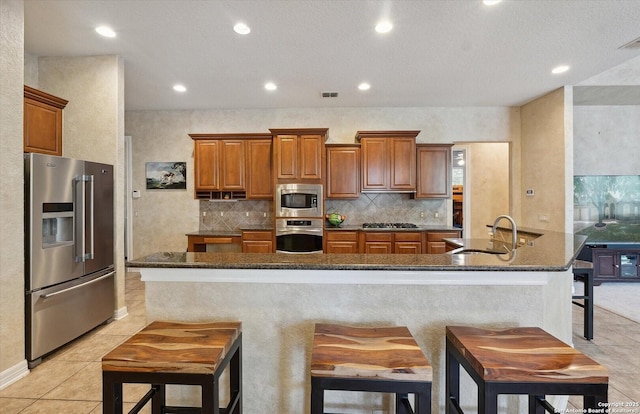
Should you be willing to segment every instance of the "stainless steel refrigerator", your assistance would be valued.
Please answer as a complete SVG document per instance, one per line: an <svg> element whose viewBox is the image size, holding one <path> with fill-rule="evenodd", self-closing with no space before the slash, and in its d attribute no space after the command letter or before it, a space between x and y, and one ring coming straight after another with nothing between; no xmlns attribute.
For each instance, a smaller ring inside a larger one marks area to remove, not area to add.
<svg viewBox="0 0 640 414"><path fill-rule="evenodd" d="M26 356L30 367L37 365L43 356L87 332L113 316L115 299L114 240L114 185L113 166L74 159L32 153L25 155L25 264Z"/></svg>

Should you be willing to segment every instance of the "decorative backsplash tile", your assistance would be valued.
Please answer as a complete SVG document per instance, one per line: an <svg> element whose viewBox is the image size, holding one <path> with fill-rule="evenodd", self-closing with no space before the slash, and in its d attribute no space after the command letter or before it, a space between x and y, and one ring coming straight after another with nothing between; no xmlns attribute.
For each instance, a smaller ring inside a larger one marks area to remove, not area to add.
<svg viewBox="0 0 640 414"><path fill-rule="evenodd" d="M200 219L199 230L207 230L228 231L251 227L268 227L273 225L273 209L271 200L244 200L242 201L200 201Z"/></svg>
<svg viewBox="0 0 640 414"><path fill-rule="evenodd" d="M325 209L327 213L339 213L346 216L345 225L360 225L366 222L402 222L413 223L417 225L447 225L447 200L443 199L431 200L421 200L411 199L409 194L391 193L362 193L358 199L346 200L326 200Z"/></svg>
<svg viewBox="0 0 640 414"><path fill-rule="evenodd" d="M330 213L336 212L346 216L345 225L354 225L358 226L366 222L406 222L418 225L447 225L447 204L447 200L412 200L408 194L382 193L363 193L358 199L340 200L325 200L325 212ZM232 202L218 201L200 201L200 230L210 230L227 231L250 227L267 227L272 226L274 216L272 200L245 200Z"/></svg>

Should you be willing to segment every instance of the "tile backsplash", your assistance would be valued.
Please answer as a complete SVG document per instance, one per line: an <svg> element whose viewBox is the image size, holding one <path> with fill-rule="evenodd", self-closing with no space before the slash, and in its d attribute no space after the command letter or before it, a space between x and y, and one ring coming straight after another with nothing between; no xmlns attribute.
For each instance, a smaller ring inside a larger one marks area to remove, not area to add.
<svg viewBox="0 0 640 414"><path fill-rule="evenodd" d="M336 212L346 216L345 225L354 225L358 226L366 222L406 222L421 225L447 225L447 199L425 200L410 199L409 194L389 193L363 193L358 199L338 200L325 200L325 212L330 213ZM254 227L272 227L274 215L272 200L244 200L242 201L200 201L200 230L207 230L226 231Z"/></svg>

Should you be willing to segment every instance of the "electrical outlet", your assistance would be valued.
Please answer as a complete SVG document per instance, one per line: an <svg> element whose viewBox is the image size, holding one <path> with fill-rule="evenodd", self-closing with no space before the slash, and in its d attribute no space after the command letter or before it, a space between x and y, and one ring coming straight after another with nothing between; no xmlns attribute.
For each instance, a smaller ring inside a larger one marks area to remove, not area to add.
<svg viewBox="0 0 640 414"><path fill-rule="evenodd" d="M435 212L434 216L436 217L434 218L438 218L439 217L439 213L437 212Z"/></svg>
<svg viewBox="0 0 640 414"><path fill-rule="evenodd" d="M546 215L539 215L539 221L543 222L547 222L549 221L549 217Z"/></svg>
<svg viewBox="0 0 640 414"><path fill-rule="evenodd" d="M221 218L224 214L224 212L220 212L220 213Z"/></svg>
<svg viewBox="0 0 640 414"><path fill-rule="evenodd" d="M203 217L206 217L207 213L206 211L203 211L202 214Z"/></svg>
<svg viewBox="0 0 640 414"><path fill-rule="evenodd" d="M246 212L246 217L249 217L249 212Z"/></svg>
<svg viewBox="0 0 640 414"><path fill-rule="evenodd" d="M423 218L425 217L425 213L424 212L420 212L420 217Z"/></svg>
<svg viewBox="0 0 640 414"><path fill-rule="evenodd" d="M265 211L263 214L263 217L267 217L267 213Z"/></svg>

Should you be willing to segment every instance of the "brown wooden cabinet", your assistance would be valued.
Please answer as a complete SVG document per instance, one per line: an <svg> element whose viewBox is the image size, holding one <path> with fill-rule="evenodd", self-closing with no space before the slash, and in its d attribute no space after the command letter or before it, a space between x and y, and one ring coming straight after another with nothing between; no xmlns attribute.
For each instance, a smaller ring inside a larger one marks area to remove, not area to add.
<svg viewBox="0 0 640 414"><path fill-rule="evenodd" d="M212 250L223 252L233 252L240 251L241 242L241 238L237 236L223 236L211 235L207 236L201 235L188 235L188 243L187 252L207 252L207 245L211 245L215 246Z"/></svg>
<svg viewBox="0 0 640 414"><path fill-rule="evenodd" d="M246 175L246 195L247 199L273 199L272 168L271 169L272 156L272 139L267 139L247 140Z"/></svg>
<svg viewBox="0 0 640 414"><path fill-rule="evenodd" d="M219 175L219 153L220 141L216 140L203 140L201 141L195 141L194 148L194 186L196 191L201 190L220 190Z"/></svg>
<svg viewBox="0 0 640 414"><path fill-rule="evenodd" d="M416 146L417 182L415 198L450 198L452 193L451 145L442 145L420 144Z"/></svg>
<svg viewBox="0 0 640 414"><path fill-rule="evenodd" d="M361 232L362 241L360 244L360 252L370 254L389 254L393 253L393 232Z"/></svg>
<svg viewBox="0 0 640 414"><path fill-rule="evenodd" d="M326 151L327 172L326 189L326 197L343 199L352 198L358 198L360 195L360 145L346 144L326 144Z"/></svg>
<svg viewBox="0 0 640 414"><path fill-rule="evenodd" d="M419 232L396 232L394 235L394 253L399 254L421 254L423 250L422 238L422 234Z"/></svg>
<svg viewBox="0 0 640 414"><path fill-rule="evenodd" d="M449 238L461 238L461 231L447 231L445 232L427 232L426 236L427 240L426 253L429 254L440 254L445 253L448 251L453 250L453 247L447 245L447 243L442 239Z"/></svg>
<svg viewBox="0 0 640 414"><path fill-rule="evenodd" d="M423 251L422 236L422 232L378 232L362 231L360 234L360 253L379 254L421 254Z"/></svg>
<svg viewBox="0 0 640 414"><path fill-rule="evenodd" d="M271 134L190 134L194 142L194 186L196 198L205 199L224 199L269 198L273 197L271 174Z"/></svg>
<svg viewBox="0 0 640 414"><path fill-rule="evenodd" d="M355 138L361 142L361 163L362 177L361 190L373 192L416 192L416 137L420 131L358 131Z"/></svg>
<svg viewBox="0 0 640 414"><path fill-rule="evenodd" d="M243 140L221 140L220 145L220 167L221 189L231 191L245 191L245 141Z"/></svg>
<svg viewBox="0 0 640 414"><path fill-rule="evenodd" d="M23 141L23 148L24 152L31 152L62 156L63 111L68 101L36 89L24 85L24 111L23 118L24 122Z"/></svg>
<svg viewBox="0 0 640 414"><path fill-rule="evenodd" d="M253 231L242 231L242 253L273 253L273 231Z"/></svg>
<svg viewBox="0 0 640 414"><path fill-rule="evenodd" d="M358 235L357 231L349 231L338 230L334 231L324 231L324 239L325 243L324 250L325 253L358 253Z"/></svg>
<svg viewBox="0 0 640 414"><path fill-rule="evenodd" d="M594 282L598 285L605 281L620 282L640 282L640 249L634 248L592 248L592 255L594 270Z"/></svg>
<svg viewBox="0 0 640 414"><path fill-rule="evenodd" d="M327 129L271 129L273 136L274 147L273 155L276 180L281 182L306 181L321 182L323 177L324 161L324 145Z"/></svg>

